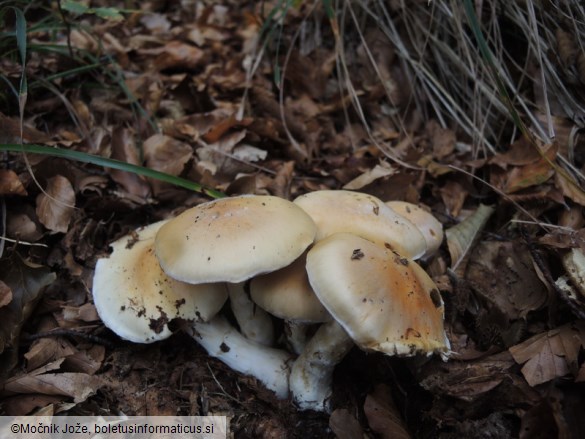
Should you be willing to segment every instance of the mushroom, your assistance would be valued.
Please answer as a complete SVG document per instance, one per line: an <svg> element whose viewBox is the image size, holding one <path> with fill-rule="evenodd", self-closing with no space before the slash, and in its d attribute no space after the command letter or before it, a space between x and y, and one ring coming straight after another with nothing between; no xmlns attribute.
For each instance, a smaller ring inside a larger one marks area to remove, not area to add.
<svg viewBox="0 0 585 439"><path fill-rule="evenodd" d="M315 238L316 227L311 217L294 203L274 196L246 195L237 197L219 199L204 203L187 210L161 227L155 239L155 251L163 270L172 277L188 283L230 282L235 283L244 281L260 274L277 270L288 265L300 256Z"/></svg>
<svg viewBox="0 0 585 439"><path fill-rule="evenodd" d="M422 258L430 257L438 250L443 240L444 233L442 225L430 212L415 204L403 201L387 201L385 204L397 213L401 215L413 223L419 229L426 241L426 250Z"/></svg>
<svg viewBox="0 0 585 439"><path fill-rule="evenodd" d="M324 190L313 192L297 197L293 202L307 212L317 225L316 242L335 233L347 232L352 233L397 251L406 257L413 259L421 257L426 252L426 242L420 231L413 223L384 204L382 200L367 194L343 190Z"/></svg>
<svg viewBox="0 0 585 439"><path fill-rule="evenodd" d="M223 281L233 283L240 283L257 275L277 270L288 265L300 256L314 240L316 227L312 219L301 208L289 201L273 196L244 195L237 197L219 199L199 205L184 212L160 228L155 240L155 251L163 270L171 277L193 284ZM260 320L260 326L272 325L269 316L251 302L244 288L231 286L230 291L233 312L244 335L259 334L257 326ZM269 343L265 338L261 337L258 341Z"/></svg>
<svg viewBox="0 0 585 439"><path fill-rule="evenodd" d="M304 254L288 266L277 271L253 278L250 283L250 294L253 301L269 313L285 321L285 329L288 341L294 353L300 354L306 343L306 332L309 325L330 321L331 317L318 299L310 286L305 267L306 263L306 252Z"/></svg>
<svg viewBox="0 0 585 439"><path fill-rule="evenodd" d="M157 232L167 221L162 221L139 229L132 234L123 237L111 244L113 251L109 257L98 260L94 274L92 294L97 311L104 324L121 337L133 342L148 343L167 338L173 333L168 327L168 323L175 318L180 318L199 321L208 321L219 311L227 299L228 294L224 284L217 283L194 285L178 281L167 276L161 269L153 250L154 237Z"/></svg>
<svg viewBox="0 0 585 439"><path fill-rule="evenodd" d="M318 331L291 369L290 388L296 402L301 409L327 410L331 386L322 383L330 383L332 372L336 364L351 347L348 341L352 340L362 349L382 352L389 355L410 356L420 353L428 355L439 353L446 360L450 346L443 327L444 307L440 294L433 282L419 265L396 252L366 239L349 233L337 233L317 242L308 253L306 267L310 283L318 298L334 319L323 332ZM315 368L311 362L319 358L319 367ZM332 353L333 361L327 360Z"/></svg>
<svg viewBox="0 0 585 439"><path fill-rule="evenodd" d="M288 395L289 354L282 350L270 349L243 337L221 316L215 316L227 299L228 295L225 283L191 284L173 279L163 272L154 254L153 247L156 233L168 221L162 221L140 229L112 243L113 252L109 257L98 260L93 281L93 299L99 315L105 325L122 338L139 343L150 343L168 338L172 333L168 326L169 321L178 318L189 320L188 331L207 351L210 355L219 359L238 372L254 376L281 399Z"/></svg>

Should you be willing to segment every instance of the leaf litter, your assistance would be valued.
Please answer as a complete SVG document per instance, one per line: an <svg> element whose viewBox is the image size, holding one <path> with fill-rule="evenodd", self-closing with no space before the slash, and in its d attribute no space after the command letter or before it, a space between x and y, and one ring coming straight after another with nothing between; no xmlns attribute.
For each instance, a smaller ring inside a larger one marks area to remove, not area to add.
<svg viewBox="0 0 585 439"><path fill-rule="evenodd" d="M297 411L289 401L280 401L250 378L237 375L179 333L163 343L138 346L120 340L101 324L91 301L92 274L97 259L109 253L108 243L142 225L166 218L208 199L201 195L129 173L39 156L27 157L42 190L33 182L20 155L6 155L0 174L0 190L6 201L6 243L0 273L1 406L3 413L150 414L229 414L236 437L529 437L535 431L585 436L585 427L572 410L584 407L583 300L562 294L555 282L568 275L567 255L584 246L583 193L547 163L571 155L563 144L542 147L544 158L524 139L500 146L492 156L478 156L466 135L435 119L426 120L412 102L413 90L393 48L374 27L345 54L354 92L336 75L334 39L328 26L319 46L306 39L296 48L289 34L282 34L291 51L282 84L274 85L274 70L286 60L271 41L264 48L265 57L255 65L259 30L267 18L258 4L240 8L184 2L175 9L149 3L142 14L129 13L122 24L84 16L92 31L73 29L69 41L74 51L85 50L105 61L102 68L56 81L60 96L43 87L30 88L22 141L49 144L109 157L187 178L235 195L245 193L274 194L290 199L312 190L348 188L363 191L387 200L404 200L428 206L449 232L439 254L426 264L440 288L447 306L447 326L454 353L446 364L435 358L396 359L353 351L335 372L332 415ZM75 60L55 52L42 57L31 51L28 69L38 75L67 70ZM1 142L18 142L21 129L16 105L0 112ZM286 26L303 26L310 33L313 25L303 21L304 6L281 19ZM19 66L7 59L0 70L12 82L19 78ZM380 66L378 74L369 68L367 49ZM566 283L578 295L581 281L567 278ZM40 44L49 37L38 31L34 36ZM388 90L393 104L380 103ZM361 123L360 112L367 114L368 128ZM63 35L56 37L63 48L68 44ZM397 112L403 112L402 125L395 122ZM348 104L358 98L361 111ZM577 153L576 165L584 166Z"/></svg>

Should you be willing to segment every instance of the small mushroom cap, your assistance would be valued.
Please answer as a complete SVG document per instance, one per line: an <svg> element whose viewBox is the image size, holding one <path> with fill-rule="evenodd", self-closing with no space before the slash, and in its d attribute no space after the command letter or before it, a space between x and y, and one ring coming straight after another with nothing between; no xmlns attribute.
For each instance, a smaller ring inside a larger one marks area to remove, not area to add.
<svg viewBox="0 0 585 439"><path fill-rule="evenodd" d="M430 256L438 250L443 240L443 226L432 214L421 207L415 204L402 201L389 201L384 203L399 214L403 216L413 223L420 231L426 240L427 249L424 255L425 257Z"/></svg>
<svg viewBox="0 0 585 439"><path fill-rule="evenodd" d="M384 246L390 247L407 257L415 259L422 256L426 249L426 242L423 235L414 224L385 205L383 201L373 196L362 193L343 190L324 190L312 192L298 197L293 201L307 212L314 219L318 229L316 239L318 241L333 234L346 232L358 235Z"/></svg>
<svg viewBox="0 0 585 439"><path fill-rule="evenodd" d="M330 321L331 317L318 299L310 286L305 267L306 263L306 252L304 254L288 266L279 270L253 278L250 284L250 293L253 301L262 308L271 314L282 319L302 323L319 323Z"/></svg>
<svg viewBox="0 0 585 439"><path fill-rule="evenodd" d="M93 299L100 318L107 327L124 339L140 343L149 343L167 338L172 334L167 324L172 320L178 318L201 321L208 321L219 311L227 299L227 290L224 284L193 285L178 281L167 276L162 270L154 253L153 247L155 234L166 221L162 221L137 230L134 234L123 237L111 244L113 251L109 257L98 260L93 281Z"/></svg>
<svg viewBox="0 0 585 439"><path fill-rule="evenodd" d="M352 234L339 233L320 241L307 253L307 270L310 282L317 296L327 309L359 347L368 350L380 351L390 355L410 356L419 353L447 353L450 346L443 327L444 308L440 294L433 282L420 266L395 252Z"/></svg>
<svg viewBox="0 0 585 439"><path fill-rule="evenodd" d="M313 241L316 233L316 227L312 219L300 208L292 202L273 196L258 196L248 195L236 197L220 199L199 205L184 212L160 228L155 240L155 248L156 254L165 272L174 278L188 283L233 282L241 282L259 274L273 271L288 265L298 258Z"/></svg>

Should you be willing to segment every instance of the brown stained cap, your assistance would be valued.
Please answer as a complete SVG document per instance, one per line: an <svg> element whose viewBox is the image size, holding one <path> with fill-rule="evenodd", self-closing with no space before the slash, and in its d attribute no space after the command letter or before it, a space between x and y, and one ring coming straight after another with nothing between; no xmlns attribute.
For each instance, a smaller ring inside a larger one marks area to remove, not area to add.
<svg viewBox="0 0 585 439"><path fill-rule="evenodd" d="M277 271L253 278L250 284L250 294L254 302L271 314L285 320L303 323L318 323L330 321L331 317L315 295L309 283L305 267L306 261L306 252L290 265Z"/></svg>
<svg viewBox="0 0 585 439"><path fill-rule="evenodd" d="M433 282L420 266L395 252L358 236L346 233L338 233L318 242L308 253L306 266L310 282L316 294L332 316L337 320L359 347L368 350L380 351L390 355L410 356L419 353L440 353L445 357L449 351L449 343L443 326L444 308L441 297Z"/></svg>
<svg viewBox="0 0 585 439"><path fill-rule="evenodd" d="M107 327L124 339L140 343L149 343L167 338L172 334L167 323L176 318L180 318L199 321L208 321L219 311L227 299L227 290L224 284L193 285L178 281L167 276L162 270L154 253L153 247L155 234L165 222L162 221L137 230L135 234L128 235L111 244L113 251L109 257L98 260L93 281L93 297L96 308L101 319Z"/></svg>
<svg viewBox="0 0 585 439"><path fill-rule="evenodd" d="M298 197L293 201L308 213L316 223L318 229L316 239L317 241L333 234L346 232L355 234L385 246L390 247L409 258L417 258L422 256L426 249L426 242L423 235L414 224L388 207L384 202L373 196L362 193L343 190L324 190L312 192Z"/></svg>
<svg viewBox="0 0 585 439"><path fill-rule="evenodd" d="M399 214L403 216L413 223L419 230L425 238L427 248L424 256L429 256L435 253L439 248L443 240L443 226L432 214L421 207L415 204L403 201L388 201L385 204Z"/></svg>
<svg viewBox="0 0 585 439"><path fill-rule="evenodd" d="M184 212L160 228L155 240L155 251L162 267L172 277L188 283L205 283L222 281L231 282L241 282L259 274L273 271L288 265L302 254L305 249L313 242L316 231L316 226L310 217L296 205L284 199L272 196L261 196L248 195L221 199L199 205Z"/></svg>

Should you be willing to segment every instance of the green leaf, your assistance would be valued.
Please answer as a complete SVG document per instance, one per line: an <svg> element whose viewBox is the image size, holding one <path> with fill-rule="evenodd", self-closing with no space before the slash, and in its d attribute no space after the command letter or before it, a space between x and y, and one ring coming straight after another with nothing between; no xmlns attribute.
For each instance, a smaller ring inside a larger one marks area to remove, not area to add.
<svg viewBox="0 0 585 439"><path fill-rule="evenodd" d="M61 5L62 9L66 10L69 12L76 14L83 14L88 12L89 8L86 6L76 1L70 0L64 0Z"/></svg>
<svg viewBox="0 0 585 439"><path fill-rule="evenodd" d="M106 19L117 21L123 20L123 16L118 9L110 7L100 7L98 8L94 8L93 11L97 16L101 18Z"/></svg>

